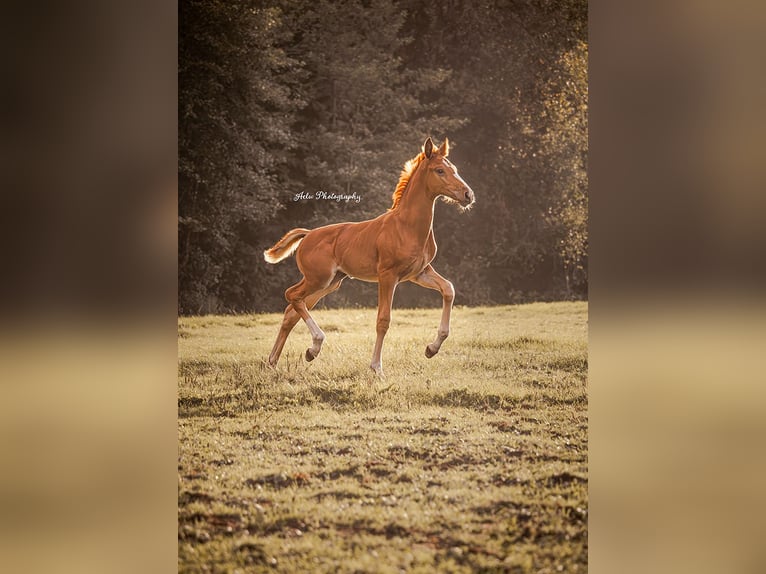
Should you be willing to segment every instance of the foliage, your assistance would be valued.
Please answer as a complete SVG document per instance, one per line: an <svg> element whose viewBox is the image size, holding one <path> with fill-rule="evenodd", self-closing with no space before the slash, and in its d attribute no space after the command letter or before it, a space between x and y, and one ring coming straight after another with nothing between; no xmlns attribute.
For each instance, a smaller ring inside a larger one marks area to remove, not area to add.
<svg viewBox="0 0 766 574"><path fill-rule="evenodd" d="M477 194L477 205L468 216L438 205L435 229L439 250L435 267L457 285L459 303L482 304L585 295L587 288L587 3L581 0L415 2L411 0L274 0L270 2L183 0L180 10L179 310L183 313L279 309L284 303L282 292L299 277L291 262L269 267L259 255L289 229L371 218L386 210L402 164L416 153L426 135L453 140L453 159ZM376 289L348 283L327 304L375 305ZM292 201L297 192L359 194L361 202ZM429 292L404 290L408 305L422 305L432 300Z"/></svg>
<svg viewBox="0 0 766 574"><path fill-rule="evenodd" d="M179 45L179 259L179 277L182 309L195 312L209 310L209 299L237 299L236 285L229 283L243 262L237 258L243 230L273 220L280 208L278 167L285 163L291 143L292 115L303 104L295 89L302 77L296 62L276 46L282 33L279 26L279 11L274 8L254 7L252 2L221 0L190 0L181 3Z"/></svg>
<svg viewBox="0 0 766 574"><path fill-rule="evenodd" d="M561 258L569 291L573 283L584 282L588 240L587 225L588 206L587 153L587 46L581 42L560 57L557 76L551 79L544 89L544 109L552 124L543 139L549 164L553 166L553 180L560 194L558 199L549 209L549 223L555 228L559 246L558 253Z"/></svg>

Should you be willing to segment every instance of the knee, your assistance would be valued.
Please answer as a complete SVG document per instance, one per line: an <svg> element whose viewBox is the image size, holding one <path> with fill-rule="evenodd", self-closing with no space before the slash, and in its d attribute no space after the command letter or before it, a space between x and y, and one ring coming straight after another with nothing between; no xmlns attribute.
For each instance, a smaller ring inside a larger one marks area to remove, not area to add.
<svg viewBox="0 0 766 574"><path fill-rule="evenodd" d="M451 303L454 301L455 296L455 292L453 284L449 281L447 281L443 293L443 297L446 302Z"/></svg>
<svg viewBox="0 0 766 574"><path fill-rule="evenodd" d="M378 334L385 334L389 328L390 322L390 318L386 317L378 318L376 328Z"/></svg>

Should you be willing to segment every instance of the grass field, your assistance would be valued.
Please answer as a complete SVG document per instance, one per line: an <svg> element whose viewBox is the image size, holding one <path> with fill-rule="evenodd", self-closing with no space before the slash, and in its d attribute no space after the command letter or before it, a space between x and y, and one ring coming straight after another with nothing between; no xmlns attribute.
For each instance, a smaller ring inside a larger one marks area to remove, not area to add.
<svg viewBox="0 0 766 574"><path fill-rule="evenodd" d="M368 367L375 335L374 309L318 310L312 314L328 336L320 356L310 364L301 358L311 339L302 322L292 333L276 370L264 365L282 318L278 314L179 318L178 422L179 442L179 572L587 572L587 302L566 302L483 308L455 308L451 335L435 358L425 359L424 348L435 336L441 309L394 310L383 357L386 380L376 379Z"/></svg>

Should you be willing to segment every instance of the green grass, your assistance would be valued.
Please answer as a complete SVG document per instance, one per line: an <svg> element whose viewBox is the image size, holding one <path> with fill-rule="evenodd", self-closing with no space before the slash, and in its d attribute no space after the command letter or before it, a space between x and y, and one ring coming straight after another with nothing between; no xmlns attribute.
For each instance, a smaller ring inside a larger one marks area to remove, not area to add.
<svg viewBox="0 0 766 574"><path fill-rule="evenodd" d="M302 322L294 329L276 370L265 366L282 315L179 318L179 572L587 572L587 302L454 309L451 334L436 357L426 360L423 349L435 336L440 309L394 310L383 356L386 380L378 380L368 368L375 335L375 309L319 310L312 314L328 336L320 356L310 364L302 359L311 337Z"/></svg>

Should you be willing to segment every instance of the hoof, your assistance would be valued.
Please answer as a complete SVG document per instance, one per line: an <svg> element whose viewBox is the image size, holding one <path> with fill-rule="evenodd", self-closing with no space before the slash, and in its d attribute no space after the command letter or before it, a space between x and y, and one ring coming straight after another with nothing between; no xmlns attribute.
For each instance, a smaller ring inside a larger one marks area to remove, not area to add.
<svg viewBox="0 0 766 574"><path fill-rule="evenodd" d="M438 351L436 352L432 351L430 347L430 345L427 345L425 351L425 356L428 358L430 358L434 356Z"/></svg>
<svg viewBox="0 0 766 574"><path fill-rule="evenodd" d="M315 358L315 356L312 352L310 348L306 350L305 357L306 361L309 362L313 361Z"/></svg>

